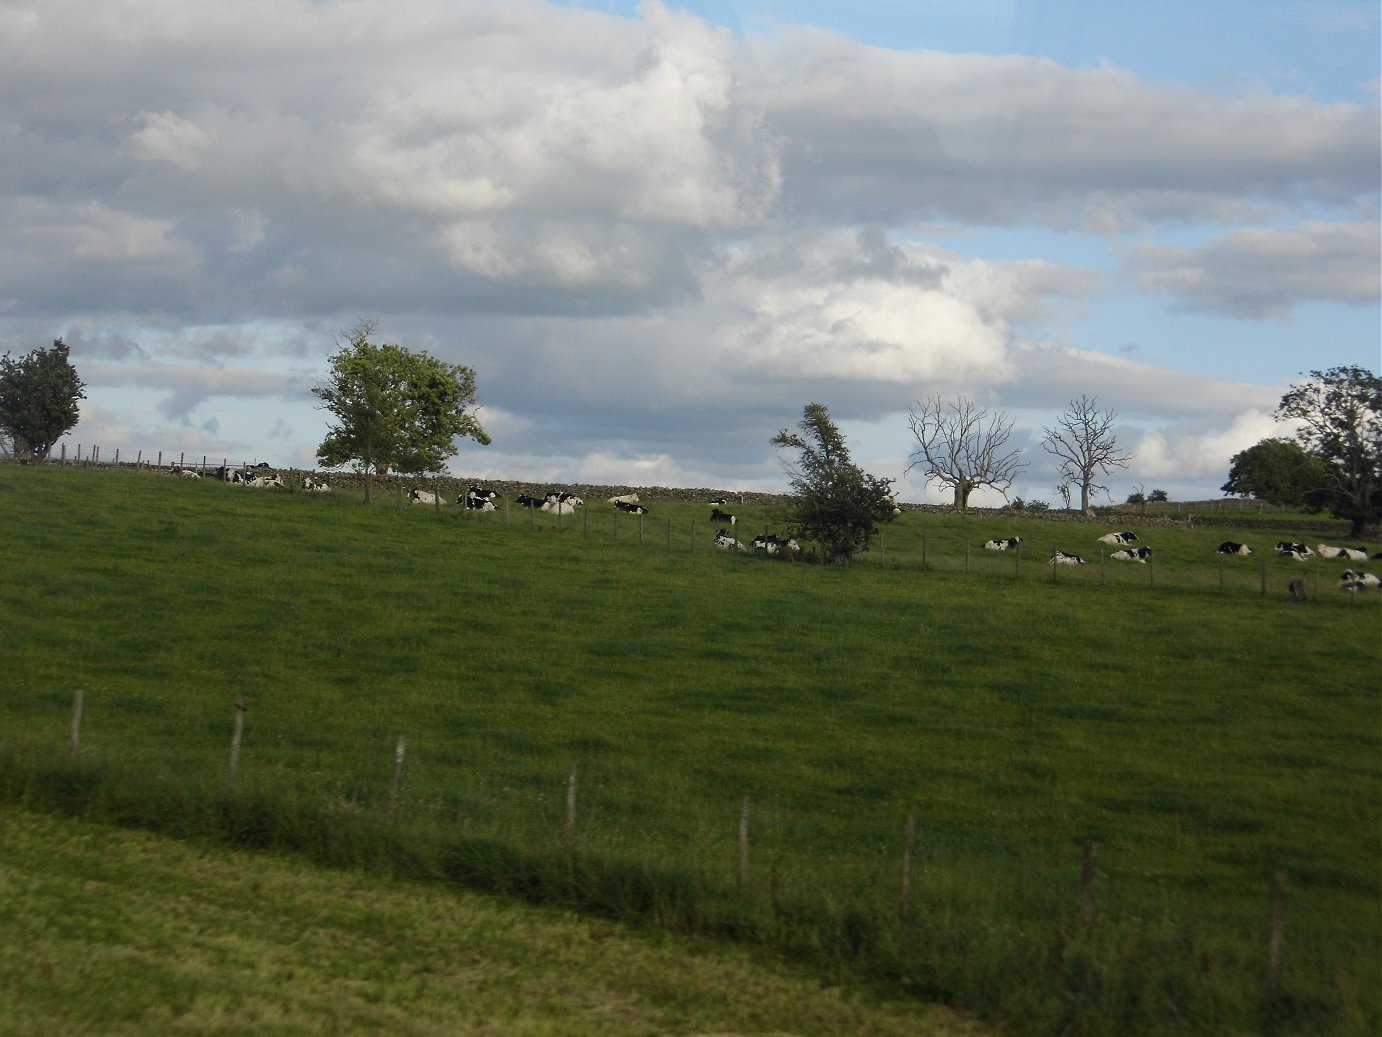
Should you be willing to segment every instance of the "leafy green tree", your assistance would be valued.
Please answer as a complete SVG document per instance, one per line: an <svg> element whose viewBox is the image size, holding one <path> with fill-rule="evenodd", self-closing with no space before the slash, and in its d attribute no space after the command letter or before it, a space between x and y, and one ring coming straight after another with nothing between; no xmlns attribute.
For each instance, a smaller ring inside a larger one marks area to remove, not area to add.
<svg viewBox="0 0 1382 1037"><path fill-rule="evenodd" d="M25 461L45 459L58 439L78 423L79 417L78 401L85 398L84 385L70 361L68 346L60 339L56 339L51 347L33 351L16 360L7 352L0 359L0 431L10 439L15 460Z"/></svg>
<svg viewBox="0 0 1382 1037"><path fill-rule="evenodd" d="M1154 489L1147 497L1147 503L1165 503L1169 501L1169 496L1168 491L1161 489Z"/></svg>
<svg viewBox="0 0 1382 1037"><path fill-rule="evenodd" d="M486 445L492 441L470 409L476 402L476 373L469 367L448 364L425 353L413 353L398 345L372 343L373 323L364 322L348 335L348 340L330 360L331 372L325 383L311 390L335 419L316 454L325 468L351 463L365 476L365 502L371 500L371 476L392 470L403 473L435 473L444 470L446 460L457 452L455 439L466 436Z"/></svg>
<svg viewBox="0 0 1382 1037"><path fill-rule="evenodd" d="M1322 510L1327 504L1327 489L1331 476L1325 463L1307 452L1299 443L1287 439L1269 438L1232 456L1228 481L1221 487L1222 491L1233 495L1256 498L1276 505L1314 511Z"/></svg>
<svg viewBox="0 0 1382 1037"><path fill-rule="evenodd" d="M1295 437L1307 452L1325 464L1328 476L1325 494L1332 515L1351 521L1355 537L1382 518L1382 377L1356 365L1311 372L1308 381L1292 386L1283 397L1275 415L1280 420L1294 420L1301 423Z"/></svg>
<svg viewBox="0 0 1382 1037"><path fill-rule="evenodd" d="M892 480L870 476L852 463L844 438L823 404L806 404L797 432L781 430L771 441L774 446L801 452L796 463L784 463L794 492L787 520L793 525L792 535L819 544L825 562L844 562L867 547L879 525L892 519L896 508L891 491Z"/></svg>

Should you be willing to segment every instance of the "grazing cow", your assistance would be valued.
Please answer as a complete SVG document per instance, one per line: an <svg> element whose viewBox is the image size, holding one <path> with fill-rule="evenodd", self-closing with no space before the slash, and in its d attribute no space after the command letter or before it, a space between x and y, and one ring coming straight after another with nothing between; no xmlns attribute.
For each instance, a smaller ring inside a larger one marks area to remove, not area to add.
<svg viewBox="0 0 1382 1037"><path fill-rule="evenodd" d="M630 502L621 500L617 500L613 502L616 509L622 512L631 514L642 515L647 514L647 508L636 502Z"/></svg>
<svg viewBox="0 0 1382 1037"><path fill-rule="evenodd" d="M710 518L710 522L715 523L725 523L731 526L735 525L737 520L734 515L723 512L717 507L713 507Z"/></svg>
<svg viewBox="0 0 1382 1037"><path fill-rule="evenodd" d="M1303 561L1315 553L1303 543L1282 541L1277 543L1276 547L1281 557L1290 557L1300 561Z"/></svg>
<svg viewBox="0 0 1382 1037"><path fill-rule="evenodd" d="M1136 548L1127 548L1111 553L1109 557L1114 560L1139 562L1145 564L1151 556L1152 552L1149 547L1144 546Z"/></svg>
<svg viewBox="0 0 1382 1037"><path fill-rule="evenodd" d="M318 480L309 475L303 478L303 490L310 492L331 492L331 488L329 484L324 481Z"/></svg>
<svg viewBox="0 0 1382 1037"><path fill-rule="evenodd" d="M1049 565L1081 565L1086 564L1085 560L1080 556L1066 553L1060 550L1056 550L1051 556Z"/></svg>
<svg viewBox="0 0 1382 1037"><path fill-rule="evenodd" d="M1217 549L1217 553L1247 556L1253 553L1251 548L1244 544L1230 541L1223 541Z"/></svg>
<svg viewBox="0 0 1382 1037"><path fill-rule="evenodd" d="M1138 539L1135 533L1130 531L1124 532L1116 532L1110 533L1098 538L1098 542L1120 546L1135 543Z"/></svg>
<svg viewBox="0 0 1382 1037"><path fill-rule="evenodd" d="M409 498L412 502L427 505L436 505L440 502L438 497L434 492L417 489L411 489Z"/></svg>
<svg viewBox="0 0 1382 1037"><path fill-rule="evenodd" d="M1342 590L1356 593L1379 587L1382 582L1377 575L1359 570L1348 570L1341 574L1340 585Z"/></svg>
<svg viewBox="0 0 1382 1037"><path fill-rule="evenodd" d="M608 502L617 506L622 503L627 504L639 504L639 498L637 493L620 495L608 498Z"/></svg>
<svg viewBox="0 0 1382 1037"><path fill-rule="evenodd" d="M1019 549L1022 540L1019 536L1000 540L992 539L986 542L983 546L985 550L1003 551Z"/></svg>
<svg viewBox="0 0 1382 1037"><path fill-rule="evenodd" d="M515 505L520 507L535 508L539 508L544 504L544 500L524 494L515 498Z"/></svg>
<svg viewBox="0 0 1382 1037"><path fill-rule="evenodd" d="M1363 550L1329 546L1324 544L1318 544L1316 550L1322 558L1358 561L1368 561L1368 553Z"/></svg>
<svg viewBox="0 0 1382 1037"><path fill-rule="evenodd" d="M774 555L780 552L800 553L800 546L794 538L784 540L773 534L760 534L752 542L752 549L765 551L769 555Z"/></svg>
<svg viewBox="0 0 1382 1037"><path fill-rule="evenodd" d="M714 540L715 546L727 551L740 551L744 550L743 544L733 537L730 532L722 528L716 532Z"/></svg>

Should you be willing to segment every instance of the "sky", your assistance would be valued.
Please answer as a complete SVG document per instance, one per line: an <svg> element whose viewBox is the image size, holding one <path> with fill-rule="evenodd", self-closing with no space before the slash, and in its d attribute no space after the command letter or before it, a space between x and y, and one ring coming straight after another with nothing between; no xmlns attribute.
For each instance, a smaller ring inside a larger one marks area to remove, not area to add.
<svg viewBox="0 0 1382 1037"><path fill-rule="evenodd" d="M783 491L789 480L771 438L823 403L866 472L895 479L899 500L945 502L946 490L921 478L909 416L933 397L966 399L1009 422L1024 465L1008 494L1058 505L1056 461L1039 443L1076 397L1111 411L1128 466L1108 474L1103 503L1162 488L1178 501L1219 497L1235 452L1290 430L1272 418L1283 392L1316 369L1382 366L1380 14L1375 0L1129 0L986 0L551 2L544 0L0 0L0 350L20 355L62 337L87 391L67 446L312 467L330 419L311 392L350 329L374 321L376 338L475 369L488 447L463 439L449 472L473 479Z"/></svg>

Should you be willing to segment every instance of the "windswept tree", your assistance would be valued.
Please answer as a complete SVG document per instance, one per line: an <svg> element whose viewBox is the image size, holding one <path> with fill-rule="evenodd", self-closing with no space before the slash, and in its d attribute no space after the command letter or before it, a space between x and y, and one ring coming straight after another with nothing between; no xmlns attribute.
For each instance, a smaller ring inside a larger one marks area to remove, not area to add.
<svg viewBox="0 0 1382 1037"><path fill-rule="evenodd" d="M1301 423L1295 437L1308 453L1323 463L1326 476L1324 495L1332 515L1351 521L1353 536L1382 519L1382 377L1360 367L1336 367L1323 371L1311 371L1309 381L1290 387L1275 413L1278 420L1294 420Z"/></svg>
<svg viewBox="0 0 1382 1037"><path fill-rule="evenodd" d="M1018 460L1020 451L1007 449L1013 423L1005 412L990 414L963 395L944 402L939 394L934 394L909 410L909 426L918 444L908 469L920 468L926 481L939 483L953 491L954 508L966 511L971 492L981 487L996 488L1007 500L1007 492L1017 472L1026 466Z"/></svg>
<svg viewBox="0 0 1382 1037"><path fill-rule="evenodd" d="M1133 455L1119 449L1113 431L1116 415L1111 409L1100 410L1096 399L1082 394L1078 399L1072 400L1067 410L1059 416L1053 428L1044 428L1043 448L1060 460L1059 473L1062 486L1078 486L1080 490L1080 510L1086 514L1092 514L1091 498L1094 492L1107 492L1107 487L1096 480L1114 469L1126 467Z"/></svg>
<svg viewBox="0 0 1382 1037"><path fill-rule="evenodd" d="M69 360L69 349L61 339L55 339L51 347L37 349L17 359L6 353L0 359L0 432L10 440L13 457L19 461L40 461L47 458L54 444L79 421L78 401L85 398L84 384Z"/></svg>
<svg viewBox="0 0 1382 1037"><path fill-rule="evenodd" d="M414 353L398 345L372 343L373 322L361 322L330 361L331 372L325 383L311 390L335 419L316 454L325 468L351 463L364 475L365 502L371 501L371 477L391 470L402 473L436 473L444 470L446 460L457 452L456 439L466 437L487 445L492 441L471 409L476 401L476 376L470 367L449 364L425 353Z"/></svg>
<svg viewBox="0 0 1382 1037"><path fill-rule="evenodd" d="M776 447L800 452L796 463L784 462L794 493L787 518L792 527L792 535L818 544L825 562L844 562L867 547L879 525L892 519L895 512L890 480L869 475L852 463L844 438L823 404L808 403L795 433L783 429L770 441Z"/></svg>

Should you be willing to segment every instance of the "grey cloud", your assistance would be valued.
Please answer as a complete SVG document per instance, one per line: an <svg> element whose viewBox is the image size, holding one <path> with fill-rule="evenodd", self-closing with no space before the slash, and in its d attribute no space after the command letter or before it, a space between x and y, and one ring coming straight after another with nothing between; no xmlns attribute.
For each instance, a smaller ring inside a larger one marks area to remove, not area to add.
<svg viewBox="0 0 1382 1037"><path fill-rule="evenodd" d="M1198 248L1153 244L1140 246L1130 262L1132 276L1147 290L1171 295L1186 310L1254 319L1289 319L1296 304L1324 300L1359 305L1375 305L1382 287L1377 276L1382 257L1377 227L1370 224L1331 224L1311 222L1294 227L1246 229L1221 236Z"/></svg>

